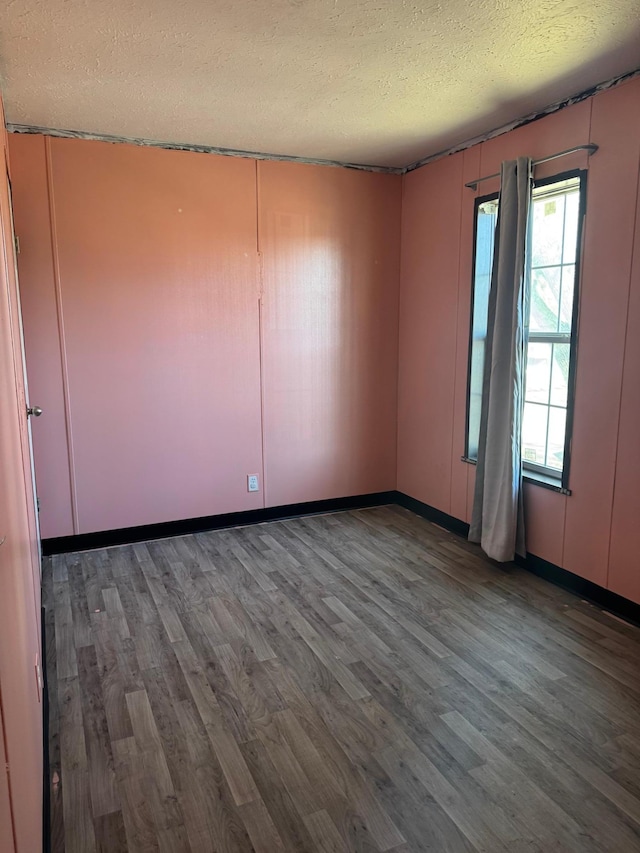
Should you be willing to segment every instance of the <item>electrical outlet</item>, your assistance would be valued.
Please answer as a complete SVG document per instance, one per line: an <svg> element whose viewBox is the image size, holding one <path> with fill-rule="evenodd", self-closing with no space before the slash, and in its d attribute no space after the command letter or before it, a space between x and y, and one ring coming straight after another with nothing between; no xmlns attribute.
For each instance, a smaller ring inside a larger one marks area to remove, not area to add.
<svg viewBox="0 0 640 853"><path fill-rule="evenodd" d="M247 488L248 492L255 492L259 491L259 478L257 474L253 475L247 475Z"/></svg>

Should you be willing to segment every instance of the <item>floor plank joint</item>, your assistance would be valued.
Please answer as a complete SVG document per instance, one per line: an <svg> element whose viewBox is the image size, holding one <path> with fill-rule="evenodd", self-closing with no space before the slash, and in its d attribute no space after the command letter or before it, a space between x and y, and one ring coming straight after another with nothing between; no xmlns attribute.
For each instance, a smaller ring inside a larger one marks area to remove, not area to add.
<svg viewBox="0 0 640 853"><path fill-rule="evenodd" d="M506 571L486 560L475 546L398 506L383 506L255 525L47 558L43 575L48 661L52 850L56 853L271 851L528 851L640 851L640 630L514 566Z"/></svg>

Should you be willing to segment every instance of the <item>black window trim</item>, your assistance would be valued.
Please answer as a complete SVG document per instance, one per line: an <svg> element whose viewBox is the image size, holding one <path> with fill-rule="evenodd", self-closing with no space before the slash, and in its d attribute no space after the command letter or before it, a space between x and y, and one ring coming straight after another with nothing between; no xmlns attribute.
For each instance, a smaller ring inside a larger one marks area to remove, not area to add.
<svg viewBox="0 0 640 853"><path fill-rule="evenodd" d="M477 197L474 202L472 267L471 282L470 321L468 339L467 378L466 386L465 443L463 461L475 464L476 460L469 455L469 430L470 408L470 390L472 363L472 343L475 300L475 278L477 254L477 233L479 209L482 204L493 201L498 201L500 192L496 191L492 193Z"/></svg>
<svg viewBox="0 0 640 853"><path fill-rule="evenodd" d="M576 177L580 179L579 192L578 228L576 246L575 279L573 298L566 423L565 432L565 443L562 472L559 477L555 471L539 466L523 463L523 479L549 489L570 495L569 483L574 417L577 356L577 348L579 332L579 312L584 233L586 210L588 169L572 169L544 178L532 181L534 188L546 186ZM470 385L471 378L473 322L475 297L476 243L479 208L483 203L499 199L499 191L475 198L474 205L472 269L470 319L468 343L466 409L465 422L465 451L461 460L475 465L477 461L469 456Z"/></svg>

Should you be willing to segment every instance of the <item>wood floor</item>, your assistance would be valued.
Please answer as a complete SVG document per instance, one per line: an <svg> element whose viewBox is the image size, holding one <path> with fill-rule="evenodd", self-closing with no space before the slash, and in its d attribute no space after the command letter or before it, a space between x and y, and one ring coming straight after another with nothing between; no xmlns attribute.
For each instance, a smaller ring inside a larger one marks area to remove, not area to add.
<svg viewBox="0 0 640 853"><path fill-rule="evenodd" d="M544 851L640 851L640 631L520 570L504 571L484 560L473 546L400 508L386 507L293 520L52 558L46 574L53 852L84 853L95 851L375 851Z"/></svg>

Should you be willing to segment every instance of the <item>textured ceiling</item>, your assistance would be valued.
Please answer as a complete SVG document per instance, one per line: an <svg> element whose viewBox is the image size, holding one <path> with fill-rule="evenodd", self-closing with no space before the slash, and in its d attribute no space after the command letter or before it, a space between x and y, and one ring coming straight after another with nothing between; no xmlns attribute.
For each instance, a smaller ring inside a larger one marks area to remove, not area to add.
<svg viewBox="0 0 640 853"><path fill-rule="evenodd" d="M8 121L13 123L377 165L402 166L530 113L640 65L640 0L307 0L17 0L4 0L0 15L0 68Z"/></svg>

